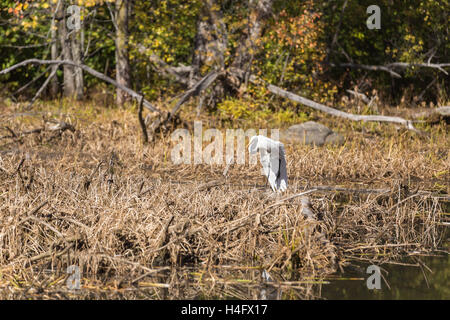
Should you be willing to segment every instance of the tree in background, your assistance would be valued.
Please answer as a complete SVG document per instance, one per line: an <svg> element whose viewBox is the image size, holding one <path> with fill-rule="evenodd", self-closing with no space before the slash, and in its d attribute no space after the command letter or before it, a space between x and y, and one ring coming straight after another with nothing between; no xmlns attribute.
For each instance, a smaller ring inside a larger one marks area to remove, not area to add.
<svg viewBox="0 0 450 320"><path fill-rule="evenodd" d="M127 87L131 87L130 67L129 60L129 38L128 25L130 6L130 0L116 0L115 9L115 16L116 38L115 45L116 43L116 81L120 84ZM123 105L129 98L126 92L118 88L117 91L117 97L116 101L118 105Z"/></svg>
<svg viewBox="0 0 450 320"><path fill-rule="evenodd" d="M382 25L380 30L369 30L365 23L368 16L366 10L372 3L368 0L358 2L345 0L322 1L270 0L216 0L198 1L178 0L144 1L122 0L41 0L21 2L9 0L2 3L0 9L0 39L2 69L29 58L71 60L77 65L83 64L117 81L121 85L143 93L152 99L177 93L183 89L186 95L176 103L176 107L193 97L198 97L199 111L203 105L214 111L221 102L230 98L237 99L250 95L257 105L269 105L268 91L258 89L251 84L252 76L322 102L332 101L354 88L368 95L376 90L382 100L395 104L402 101L416 105L422 101L440 103L447 100L449 55L448 0L380 1ZM63 95L80 99L100 82L99 78L85 77L81 69L73 65L63 65L24 67L15 72L1 77L9 91L28 96L49 83L48 94L53 97L62 89ZM73 3L81 7L81 24L79 30L67 29L67 21L74 14L67 11ZM116 89L116 102L121 105L128 100L130 92Z"/></svg>

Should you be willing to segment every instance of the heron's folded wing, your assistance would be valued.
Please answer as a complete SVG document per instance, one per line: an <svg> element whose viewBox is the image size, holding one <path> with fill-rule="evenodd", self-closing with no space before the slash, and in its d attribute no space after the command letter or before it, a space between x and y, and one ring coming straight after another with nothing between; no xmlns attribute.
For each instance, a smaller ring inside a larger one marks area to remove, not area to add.
<svg viewBox="0 0 450 320"><path fill-rule="evenodd" d="M279 172L277 178L277 186L279 190L284 191L287 189L287 179L288 181L287 174L287 167L285 151L284 146L283 144L280 144L279 150L280 157L279 168Z"/></svg>
<svg viewBox="0 0 450 320"><path fill-rule="evenodd" d="M268 179L270 185L273 191L277 191L280 187L283 192L286 188L287 184L287 178L284 179L281 185L277 181L280 175L280 169L281 157L282 157L285 162L284 149L283 147L282 151L279 147L283 145L277 141L275 141L264 136L259 135L259 136L252 138L251 148L249 146L249 151L257 149L260 154L260 161L263 168L263 173ZM254 143L257 138L257 144Z"/></svg>
<svg viewBox="0 0 450 320"><path fill-rule="evenodd" d="M273 179L273 185L272 189L275 191L278 190L277 180L278 174L279 176L280 162L280 151L279 144L271 139L269 149L270 147L270 168L269 172L270 172L269 181L270 183Z"/></svg>

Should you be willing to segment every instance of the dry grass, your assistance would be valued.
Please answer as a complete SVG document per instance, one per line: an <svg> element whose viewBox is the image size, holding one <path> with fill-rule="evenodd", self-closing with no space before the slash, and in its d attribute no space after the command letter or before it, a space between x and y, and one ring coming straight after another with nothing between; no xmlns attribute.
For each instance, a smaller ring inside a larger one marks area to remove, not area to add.
<svg viewBox="0 0 450 320"><path fill-rule="evenodd" d="M287 146L290 186L286 195L275 195L265 188L258 167L232 165L225 180L222 174L225 166L173 165L170 160L171 143L166 136L147 146L142 146L137 117L131 110L105 109L74 105L62 113L51 107L45 107L45 117L71 122L77 131L34 133L15 138L0 138L0 298L26 298L31 297L56 298L170 298L217 297L258 298L250 288L260 287L261 270L266 269L282 288L284 298L315 298L314 285L352 259L365 259L382 263L409 253L427 252L438 248L443 240L439 226L445 219L441 193L448 194L450 167L448 133L445 125L429 129L429 137L422 137L386 126L374 125L349 129L356 125L328 120L328 124L347 134L346 145L338 147ZM315 221L302 216L300 199L279 202L283 198L317 185L327 185L357 188L386 188L390 191L375 194L330 192L316 192L311 195L312 206L319 219ZM42 126L42 113L17 116L17 109L5 107L0 119L0 137L16 134ZM80 266L83 276L81 294L66 291L66 268L70 265Z"/></svg>

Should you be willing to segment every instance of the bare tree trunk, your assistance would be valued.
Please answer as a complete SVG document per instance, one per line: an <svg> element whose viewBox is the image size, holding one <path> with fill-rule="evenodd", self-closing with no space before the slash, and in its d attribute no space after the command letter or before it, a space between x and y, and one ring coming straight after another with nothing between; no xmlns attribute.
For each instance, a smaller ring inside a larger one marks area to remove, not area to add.
<svg viewBox="0 0 450 320"><path fill-rule="evenodd" d="M71 42L68 36L66 25L66 1L63 0L58 11L59 25L58 29L63 61L64 60L72 60ZM63 69L64 71L63 92L64 96L69 97L73 97L75 92L75 85L74 70L73 66L68 65L64 65Z"/></svg>
<svg viewBox="0 0 450 320"><path fill-rule="evenodd" d="M72 56L73 60L76 64L81 64L82 52L81 33L80 29L71 35ZM76 100L82 100L84 95L84 90L83 71L81 68L76 67L74 68L75 96Z"/></svg>
<svg viewBox="0 0 450 320"><path fill-rule="evenodd" d="M249 3L250 9L249 24L247 28L247 36L245 40L241 42L240 46L238 48L236 57L233 62L232 66L243 70L249 70L252 59L255 52L257 39L261 37L263 29L265 19L269 18L272 12L273 0L250 0Z"/></svg>
<svg viewBox="0 0 450 320"><path fill-rule="evenodd" d="M51 28L51 59L54 60L58 59L58 53L57 32L57 23L55 18L52 19ZM51 97L54 98L57 96L59 90L58 85L58 80L56 76L54 76L51 81L50 86L49 92ZM58 8L62 5L60 1L59 3L56 4L56 12L55 16L58 16ZM54 65L51 70L56 73L58 66Z"/></svg>
<svg viewBox="0 0 450 320"><path fill-rule="evenodd" d="M129 43L128 26L128 22L130 2L129 0L116 0L116 9L115 16L117 29L116 30L116 82L126 87L130 87L130 71L128 47ZM117 89L117 99L116 101L118 105L123 105L125 101L129 100L129 95L124 91L120 89Z"/></svg>
<svg viewBox="0 0 450 320"><path fill-rule="evenodd" d="M224 67L224 56L227 45L227 38L226 27L223 21L223 15L216 0L205 0L202 13L199 17L197 24L197 32L194 41L193 70L196 75L199 75L203 65L210 67L214 65L215 66Z"/></svg>

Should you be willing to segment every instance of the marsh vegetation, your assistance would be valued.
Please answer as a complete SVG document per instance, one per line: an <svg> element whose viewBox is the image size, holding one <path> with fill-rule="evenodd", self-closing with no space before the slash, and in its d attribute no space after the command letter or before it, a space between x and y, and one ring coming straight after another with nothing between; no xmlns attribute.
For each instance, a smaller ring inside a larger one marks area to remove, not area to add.
<svg viewBox="0 0 450 320"><path fill-rule="evenodd" d="M272 289L282 288L282 298L321 298L318 288L337 272L353 264L364 262L381 265L401 262L405 256L414 257L421 268L428 269L420 257L430 253L447 255L445 230L448 226L449 139L446 124L423 128L429 134L423 135L381 124L361 124L359 128L332 118L325 120L347 136L343 146L286 145L289 188L285 194L273 193L262 178L258 166L232 165L224 178L225 165L174 165L170 160L171 137L162 135L154 142L143 146L135 107L106 109L87 104L68 104L63 107L44 102L31 112L21 113L16 106L5 107L1 117L0 178L0 282L2 298L48 297L53 298L259 298L261 285L273 299ZM67 266L78 265L82 275L80 292L67 290ZM308 195L317 220L303 216L301 200L290 196L315 188L319 189ZM53 120L68 123L73 130L45 130ZM227 123L210 117L211 126L224 129ZM262 278L263 270L270 275L269 283Z"/></svg>

